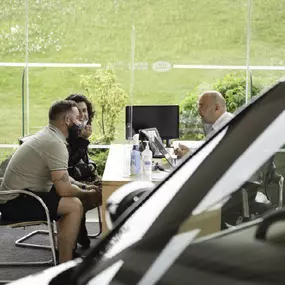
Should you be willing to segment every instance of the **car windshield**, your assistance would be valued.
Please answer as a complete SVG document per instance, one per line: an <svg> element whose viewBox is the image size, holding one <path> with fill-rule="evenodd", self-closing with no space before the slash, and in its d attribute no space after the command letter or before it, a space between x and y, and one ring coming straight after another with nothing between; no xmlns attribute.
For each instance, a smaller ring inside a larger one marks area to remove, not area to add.
<svg viewBox="0 0 285 285"><path fill-rule="evenodd" d="M279 130L284 126L285 120L284 111L252 144L231 166L216 183L194 210L189 212L187 219L175 220L175 223L179 224L177 233L188 231L199 227L200 231L198 237L217 232L240 224L260 216L270 209L279 207L283 201L282 189L283 185L283 175L285 164L284 150L282 147L285 143L285 134ZM229 127L226 127L181 167L169 180L162 184L158 190L120 227L120 230L113 240L105 253L105 258L110 258L141 239L146 233L150 227L161 213L179 192L183 185L197 168L219 143L227 133ZM198 191L198 189L189 189L189 191ZM165 230L161 227L161 231Z"/></svg>
<svg viewBox="0 0 285 285"><path fill-rule="evenodd" d="M285 113L284 108L285 100L280 89L276 92L262 100L250 109L237 116L210 140L205 143L191 158L187 160L148 196L125 221L112 231L107 241L107 247L101 248L104 258L97 264L101 271L105 263L113 265L112 260L121 262L111 275L124 268L124 263L131 260L132 253L137 250L149 256L148 264L154 265L166 248L173 243L179 243L182 247L178 250L178 254L194 241L198 242L207 236L219 234L225 230L256 219L263 216L266 212L283 207L283 184L285 172L285 134L283 130L285 122ZM168 256L170 267L176 257ZM155 284L143 282L140 284Z"/></svg>

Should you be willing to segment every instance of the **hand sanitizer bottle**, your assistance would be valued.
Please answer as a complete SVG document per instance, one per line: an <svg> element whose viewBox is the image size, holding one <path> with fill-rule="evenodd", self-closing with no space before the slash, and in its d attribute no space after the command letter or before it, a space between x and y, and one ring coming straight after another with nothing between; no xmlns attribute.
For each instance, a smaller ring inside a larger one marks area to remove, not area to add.
<svg viewBox="0 0 285 285"><path fill-rule="evenodd" d="M145 150L142 153L142 179L146 181L151 181L152 179L152 152L149 147L149 142L147 141L144 142L147 143Z"/></svg>
<svg viewBox="0 0 285 285"><path fill-rule="evenodd" d="M134 175L139 176L140 174L140 166L141 162L140 159L139 142L139 134L135 134L133 137L133 148L131 154L131 175Z"/></svg>

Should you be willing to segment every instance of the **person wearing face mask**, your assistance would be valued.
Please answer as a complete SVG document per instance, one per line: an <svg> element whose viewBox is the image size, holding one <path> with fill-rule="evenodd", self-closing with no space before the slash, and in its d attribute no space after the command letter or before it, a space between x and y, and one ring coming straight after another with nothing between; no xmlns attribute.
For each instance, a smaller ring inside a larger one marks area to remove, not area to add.
<svg viewBox="0 0 285 285"><path fill-rule="evenodd" d="M198 112L202 120L202 123L208 127L205 128L206 138L207 139L213 136L213 135L233 118L233 114L227 112L226 102L223 96L217 91L206 91L199 96L198 107ZM189 153L190 149L182 144L181 143L175 151L178 157L182 157L186 154Z"/></svg>
<svg viewBox="0 0 285 285"><path fill-rule="evenodd" d="M68 140L69 162L69 173L71 177L75 180L79 187L83 184L86 189L94 189L98 191L101 195L102 189L102 183L101 178L98 174L96 170L96 166L94 162L89 159L88 152L88 146L91 142L87 139L92 135L92 125L91 125L94 115L93 107L91 103L84 95L78 94L72 94L65 99L67 100L71 100L77 103L77 106L79 110L79 119L82 125L85 125L80 132L73 136L69 136ZM77 241L83 248L88 248L90 245L90 239L88 238L88 234L85 223L86 221L86 216L84 212L81 224ZM98 206L102 204L102 196L99 196L98 197Z"/></svg>
<svg viewBox="0 0 285 285"><path fill-rule="evenodd" d="M49 124L41 130L26 140L16 151L13 155L6 169L1 186L0 191L19 189L34 192L44 201L48 208L51 219L57 221L58 238L57 243L58 244L59 262L62 263L78 256L74 251L74 248L83 214L83 209L92 209L97 205L98 197L98 193L95 189L85 190L70 182L70 177L68 171L68 161L67 138L71 135L76 135L81 128L81 123L79 119L79 112L75 102L66 100L62 100L54 103L49 110ZM45 211L37 200L30 196L13 194L0 199L0 212L4 219L9 220L27 221L28 220L46 220Z"/></svg>

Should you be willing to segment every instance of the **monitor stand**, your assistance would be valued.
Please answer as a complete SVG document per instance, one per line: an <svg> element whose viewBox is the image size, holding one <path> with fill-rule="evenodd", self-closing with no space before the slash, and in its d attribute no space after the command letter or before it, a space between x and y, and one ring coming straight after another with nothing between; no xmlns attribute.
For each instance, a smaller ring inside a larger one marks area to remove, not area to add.
<svg viewBox="0 0 285 285"><path fill-rule="evenodd" d="M168 139L165 140L166 146L166 148L171 148L170 140Z"/></svg>

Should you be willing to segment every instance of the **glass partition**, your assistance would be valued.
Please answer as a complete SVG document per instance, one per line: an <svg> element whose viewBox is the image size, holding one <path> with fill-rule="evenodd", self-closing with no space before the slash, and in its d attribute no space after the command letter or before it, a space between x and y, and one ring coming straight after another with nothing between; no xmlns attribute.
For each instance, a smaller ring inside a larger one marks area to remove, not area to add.
<svg viewBox="0 0 285 285"><path fill-rule="evenodd" d="M283 66L284 71L284 51L283 47L285 43L284 35L282 27L284 26L285 22L282 11L283 11L283 2L275 0L271 1L263 1L251 0L252 5L251 20L251 35L250 64L254 66L268 66L272 67L276 66L279 67Z"/></svg>
<svg viewBox="0 0 285 285"><path fill-rule="evenodd" d="M47 109L54 100L62 99L73 93L85 94L92 102L95 108L96 114L93 124L94 135L91 143L108 144L112 142L122 142L124 135L124 106L130 103L131 77L131 61L132 27L125 18L121 18L115 3L108 2L96 3L89 1L65 1L29 0L29 71L27 75L28 85L26 96L25 116L27 127L27 133L33 133L41 128L47 121ZM108 103L115 111L110 108L102 108L103 101ZM108 91L113 93L116 88L117 98L108 95ZM107 87L113 79L111 92ZM107 68L113 71L107 72ZM118 88L121 92L119 96Z"/></svg>
<svg viewBox="0 0 285 285"><path fill-rule="evenodd" d="M27 18L25 1L11 0L1 0L0 23L1 28L0 33L0 63L5 63L6 66L14 66L8 63L22 63L22 67L25 61L26 49L26 20ZM3 64L0 65L3 66Z"/></svg>
<svg viewBox="0 0 285 285"><path fill-rule="evenodd" d="M51 103L55 100L62 99L73 93L80 93L86 95L92 102L95 108L96 114L93 124L94 135L91 143L108 144L114 141L122 141L124 134L124 105L130 103L131 73L130 67L131 55L132 29L131 25L125 25L124 21L120 22L119 18L114 17L115 7L110 3L97 3L95 9L93 1L44 1L30 0L29 5L29 42L30 46L29 53L29 71L28 75L29 87L26 93L27 101L26 109L27 133L34 133L47 123L47 111ZM116 98L109 96L108 92L113 92L119 86L121 93ZM113 106L114 111L109 108L102 108L103 102ZM121 104L120 100L124 101L123 107L117 107ZM107 17L113 20L107 22ZM108 73L106 69L113 69ZM94 14L94 9L99 12ZM111 125L115 125L115 131ZM109 118L113 118L110 123Z"/></svg>
<svg viewBox="0 0 285 285"><path fill-rule="evenodd" d="M0 142L5 143L14 143L23 133L27 134L34 133L47 123L47 109L54 100L61 99L74 92L87 94L86 81L92 82L93 103L96 107L97 115L94 121L92 143L98 144L125 143L125 106L134 104L139 105L157 105L180 104L180 115L181 139L199 140L203 137L193 102L191 117L184 112L185 102L189 97L207 89L213 89L218 80L222 80L230 74L241 79L243 85L247 67L252 72L247 74L247 81L241 94L251 96L250 79L252 74L253 85L260 81L260 90L273 83L278 78L282 77L284 66L283 58L282 13L281 5L277 0L269 1L243 0L236 3L223 1L202 3L198 1L186 1L180 0L159 2L121 1L111 1L3 0L0 15L1 30L0 37L0 57L2 113ZM102 106L98 97L98 86L94 88L94 76L100 74L103 78L107 68L112 68L115 80L123 94L122 106L117 101L112 101L110 106L121 107L113 112L117 118L112 122L112 112L102 115ZM106 133L112 133L102 139L101 123L111 126ZM23 69L28 63L23 83L22 81ZM188 131L182 128L183 124L190 124ZM7 118L12 112L14 117Z"/></svg>
<svg viewBox="0 0 285 285"><path fill-rule="evenodd" d="M95 107L96 114L93 123L93 131L95 135L93 143L97 143L96 138L99 138L102 133L102 129L99 124L104 116L100 110L100 104L96 102L96 96L95 91L91 85L89 93L84 88L85 80L92 84L95 84L93 79L98 69L96 68L80 68L76 67L70 68L42 68L38 67L29 69L29 123L29 133L31 134L36 132L48 123L48 109L54 101L65 98L71 94L75 93L84 94L90 99ZM128 95L130 80L130 70L121 70L118 68L114 68L117 80L125 94L125 101L130 103L130 99ZM124 137L124 125L125 115L123 106L120 111L116 124L115 139L120 142ZM108 142L101 141L100 143L106 144ZM107 123L106 126L110 126Z"/></svg>
<svg viewBox="0 0 285 285"><path fill-rule="evenodd" d="M266 89L277 83L277 81L284 79L284 71L272 70L253 70L251 71L252 85L255 86L261 86L262 90Z"/></svg>
<svg viewBox="0 0 285 285"><path fill-rule="evenodd" d="M10 144L17 143L18 138L22 135L22 99L21 86L22 68L18 67L0 67L0 96L1 100L0 111L1 115L0 126L0 144Z"/></svg>
<svg viewBox="0 0 285 285"><path fill-rule="evenodd" d="M172 64L189 65L245 65L247 10L247 0L238 1L237 3L221 1L202 3L198 1L190 1L177 0L173 1L154 2L148 1L143 3L138 7L132 10L133 20L137 32L136 51L136 60L141 61L147 61L150 65L154 62L162 60Z"/></svg>
<svg viewBox="0 0 285 285"><path fill-rule="evenodd" d="M175 6L172 1L165 1L161 3L148 2L141 5L140 9L132 10L136 31L136 43L135 58L137 63L143 68L135 70L135 87L133 105L157 105L180 104L180 139L202 139L203 135L197 112L197 102L191 102L191 108L184 111L185 106L183 102L194 96L198 97L199 93L214 88L215 83L230 73L241 72L245 77L247 26L247 0L243 0L238 3L232 3L226 6L223 1L204 4L192 1L191 5L186 1L175 1Z"/></svg>
<svg viewBox="0 0 285 285"><path fill-rule="evenodd" d="M242 82L245 92L246 78L246 72L243 70L212 69L201 69L197 70L193 69L186 69L172 68L167 71L161 72L157 70L150 69L145 71L135 72L135 96L133 102L134 105L163 105L172 104L180 106L180 139L195 140L204 139L204 132L198 114L198 96L204 91L216 89L217 85L220 89L219 80L231 75L239 77ZM228 111L233 112L237 109L228 101ZM244 99L242 103L245 103L245 97ZM146 86L145 82L149 82Z"/></svg>

